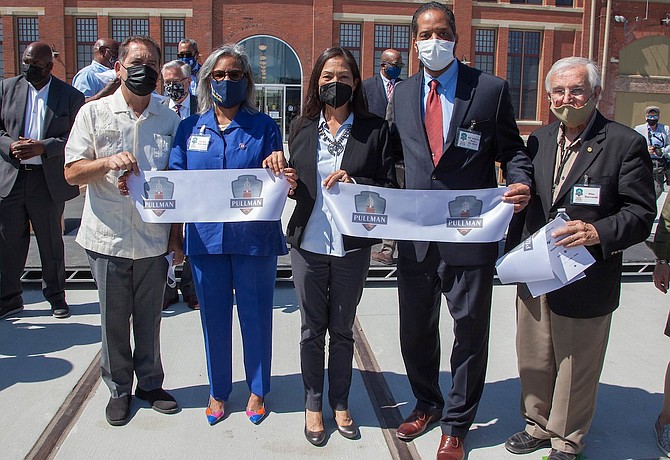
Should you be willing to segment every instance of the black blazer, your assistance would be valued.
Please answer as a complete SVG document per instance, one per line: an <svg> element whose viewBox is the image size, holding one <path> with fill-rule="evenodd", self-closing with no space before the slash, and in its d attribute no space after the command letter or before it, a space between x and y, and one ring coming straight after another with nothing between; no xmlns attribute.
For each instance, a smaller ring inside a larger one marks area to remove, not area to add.
<svg viewBox="0 0 670 460"><path fill-rule="evenodd" d="M558 122L537 130L528 138L528 147L535 169L535 189L525 214L525 237L543 226L554 217L558 208L565 208L570 218L593 224L599 234L601 244L586 247L597 262L585 271L586 277L547 295L549 306L553 312L566 317L583 318L603 316L615 310L619 305L622 262L622 250L647 239L656 215L656 201L651 170L651 162L644 137L629 128L607 119L597 112L593 125L584 138L579 152L554 204L551 203L551 192L557 149ZM570 204L572 186L583 184L585 174L589 179L590 184L600 186L600 205ZM522 297L530 295L524 284L519 292Z"/></svg>
<svg viewBox="0 0 670 460"><path fill-rule="evenodd" d="M355 116L340 166L356 183L392 187L397 187L396 182L388 135L388 126L384 119L377 117L364 118ZM288 224L286 240L293 247L300 247L304 230L314 207L317 190L320 185L317 174L318 120L301 117L293 121L289 138L290 166L296 169L298 176L297 188L292 196L296 201L296 206ZM345 250L372 246L380 241L375 239L344 236L343 241Z"/></svg>
<svg viewBox="0 0 670 460"><path fill-rule="evenodd" d="M64 149L77 113L83 104L85 99L82 93L52 75L48 94L44 125L43 143L46 151L42 156L42 163L48 190L53 201L62 202L78 196L79 190L77 186L68 185L64 177ZM20 161L10 154L10 145L24 135L24 120L29 84L23 75L0 81L0 200L10 193L17 177Z"/></svg>
<svg viewBox="0 0 670 460"><path fill-rule="evenodd" d="M451 123L440 162L434 167L422 116L422 105L423 69L396 86L392 95L390 111L391 131L397 130L401 140L405 164L405 188L427 190L465 190L497 187L495 162L500 161L508 184L517 183L532 185L532 164L516 125L507 82L457 62L458 68L458 77ZM493 263L497 257L498 243L438 243L441 256L449 265L468 266ZM455 146L454 140L458 127L469 129L474 122L472 129L482 134L478 150L469 150ZM430 243L421 241L398 241L398 247L403 256L423 261Z"/></svg>
<svg viewBox="0 0 670 460"><path fill-rule="evenodd" d="M364 94L368 105L369 112L382 118L386 118L387 105L388 105L387 91L384 85L383 80L379 73L363 81L362 85ZM403 80L400 78L396 79L396 84Z"/></svg>

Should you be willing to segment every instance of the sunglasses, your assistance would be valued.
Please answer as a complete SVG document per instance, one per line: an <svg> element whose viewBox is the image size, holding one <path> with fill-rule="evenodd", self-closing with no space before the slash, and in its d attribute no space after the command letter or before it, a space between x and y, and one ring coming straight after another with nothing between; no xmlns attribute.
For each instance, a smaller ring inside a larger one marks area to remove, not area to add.
<svg viewBox="0 0 670 460"><path fill-rule="evenodd" d="M244 76L244 72L240 70L232 70L226 71L216 70L211 73L211 78L217 81L221 81L221 80L225 79L226 75L228 76L230 80L234 81L238 81Z"/></svg>

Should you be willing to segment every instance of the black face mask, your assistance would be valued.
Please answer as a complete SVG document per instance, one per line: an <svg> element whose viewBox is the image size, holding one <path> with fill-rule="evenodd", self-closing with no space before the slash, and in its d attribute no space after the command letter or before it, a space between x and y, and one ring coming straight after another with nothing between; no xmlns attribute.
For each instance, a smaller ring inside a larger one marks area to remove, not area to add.
<svg viewBox="0 0 670 460"><path fill-rule="evenodd" d="M319 89L319 95L321 102L334 108L338 108L346 104L351 100L353 93L353 87L338 81L337 82L333 82L322 85Z"/></svg>
<svg viewBox="0 0 670 460"><path fill-rule="evenodd" d="M126 67L121 64L127 71L127 78L124 82L127 89L138 96L144 96L148 95L154 91L156 87L158 76L158 72L149 66L140 64Z"/></svg>
<svg viewBox="0 0 670 460"><path fill-rule="evenodd" d="M22 63L22 73L28 82L34 86L35 84L39 83L45 79L44 72L46 68L39 67L32 64L28 65Z"/></svg>

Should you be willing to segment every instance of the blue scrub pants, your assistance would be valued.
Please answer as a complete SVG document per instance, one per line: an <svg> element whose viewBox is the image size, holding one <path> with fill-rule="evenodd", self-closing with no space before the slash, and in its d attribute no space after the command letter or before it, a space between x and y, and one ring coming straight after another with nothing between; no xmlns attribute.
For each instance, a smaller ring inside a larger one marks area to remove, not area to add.
<svg viewBox="0 0 670 460"><path fill-rule="evenodd" d="M196 293L200 303L200 311L204 337L211 396L220 401L227 401L232 390L232 310L234 298L234 288L243 344L244 363L247 383L251 392L263 398L270 390L271 359L272 347L272 310L277 261L277 256L226 255L189 255L194 277Z"/></svg>

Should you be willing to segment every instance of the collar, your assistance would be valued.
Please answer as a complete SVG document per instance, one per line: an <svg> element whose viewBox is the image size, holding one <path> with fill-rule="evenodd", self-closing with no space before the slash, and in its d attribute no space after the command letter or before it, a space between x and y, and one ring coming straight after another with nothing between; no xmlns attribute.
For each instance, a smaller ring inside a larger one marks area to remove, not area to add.
<svg viewBox="0 0 670 460"><path fill-rule="evenodd" d="M179 105L183 108L190 108L190 92L187 92L187 96L185 98ZM174 108L177 104L175 101L168 97L169 102L168 104L169 108L174 109Z"/></svg>
<svg viewBox="0 0 670 460"><path fill-rule="evenodd" d="M429 84L431 80L435 79L439 81L441 89L444 90L449 87L452 82L455 82L458 77L458 60L454 59L452 63L442 74L435 78L428 74L425 67L423 71L424 85L426 89L426 94L431 89Z"/></svg>
<svg viewBox="0 0 670 460"><path fill-rule="evenodd" d="M115 113L127 113L132 112L125 99L123 95L121 87L119 87L109 98L111 110ZM158 114L160 111L160 105L161 103L159 99L153 96L150 96L149 104L147 106L145 110L148 114Z"/></svg>
<svg viewBox="0 0 670 460"><path fill-rule="evenodd" d="M30 91L37 94L37 96L41 96L47 94L48 94L49 89L52 81L52 77L50 76L49 80L46 85L39 90L36 89L32 84L28 82L28 86Z"/></svg>
<svg viewBox="0 0 670 460"><path fill-rule="evenodd" d="M346 120L342 124L338 130L338 133L343 129L348 126L351 127L353 123L354 117L354 116L353 112L350 112L350 113ZM324 124L326 130L329 131L323 112L320 112L318 126L320 129Z"/></svg>
<svg viewBox="0 0 670 460"><path fill-rule="evenodd" d="M590 117L583 131L579 134L575 140L571 142L568 146L571 147L578 145L582 142L583 138L588 134L593 126L595 119L596 119L597 109L594 108L593 112ZM562 121L561 123L560 121L557 139L557 142L560 146L561 140L567 141L564 134L566 128Z"/></svg>
<svg viewBox="0 0 670 460"><path fill-rule="evenodd" d="M381 70L380 70L379 74L382 79L384 88L386 88L388 87L388 83L391 82L394 84L397 82L397 78L392 80L386 77Z"/></svg>
<svg viewBox="0 0 670 460"><path fill-rule="evenodd" d="M240 108L232 121L225 130L227 132L234 128L251 128L254 124L254 114ZM215 115L215 108L211 108L199 117L196 127L199 130L203 125L211 129L218 130L218 122Z"/></svg>
<svg viewBox="0 0 670 460"><path fill-rule="evenodd" d="M99 73L104 72L109 70L113 70L106 66L94 60L93 60L90 65L91 69L96 73Z"/></svg>

